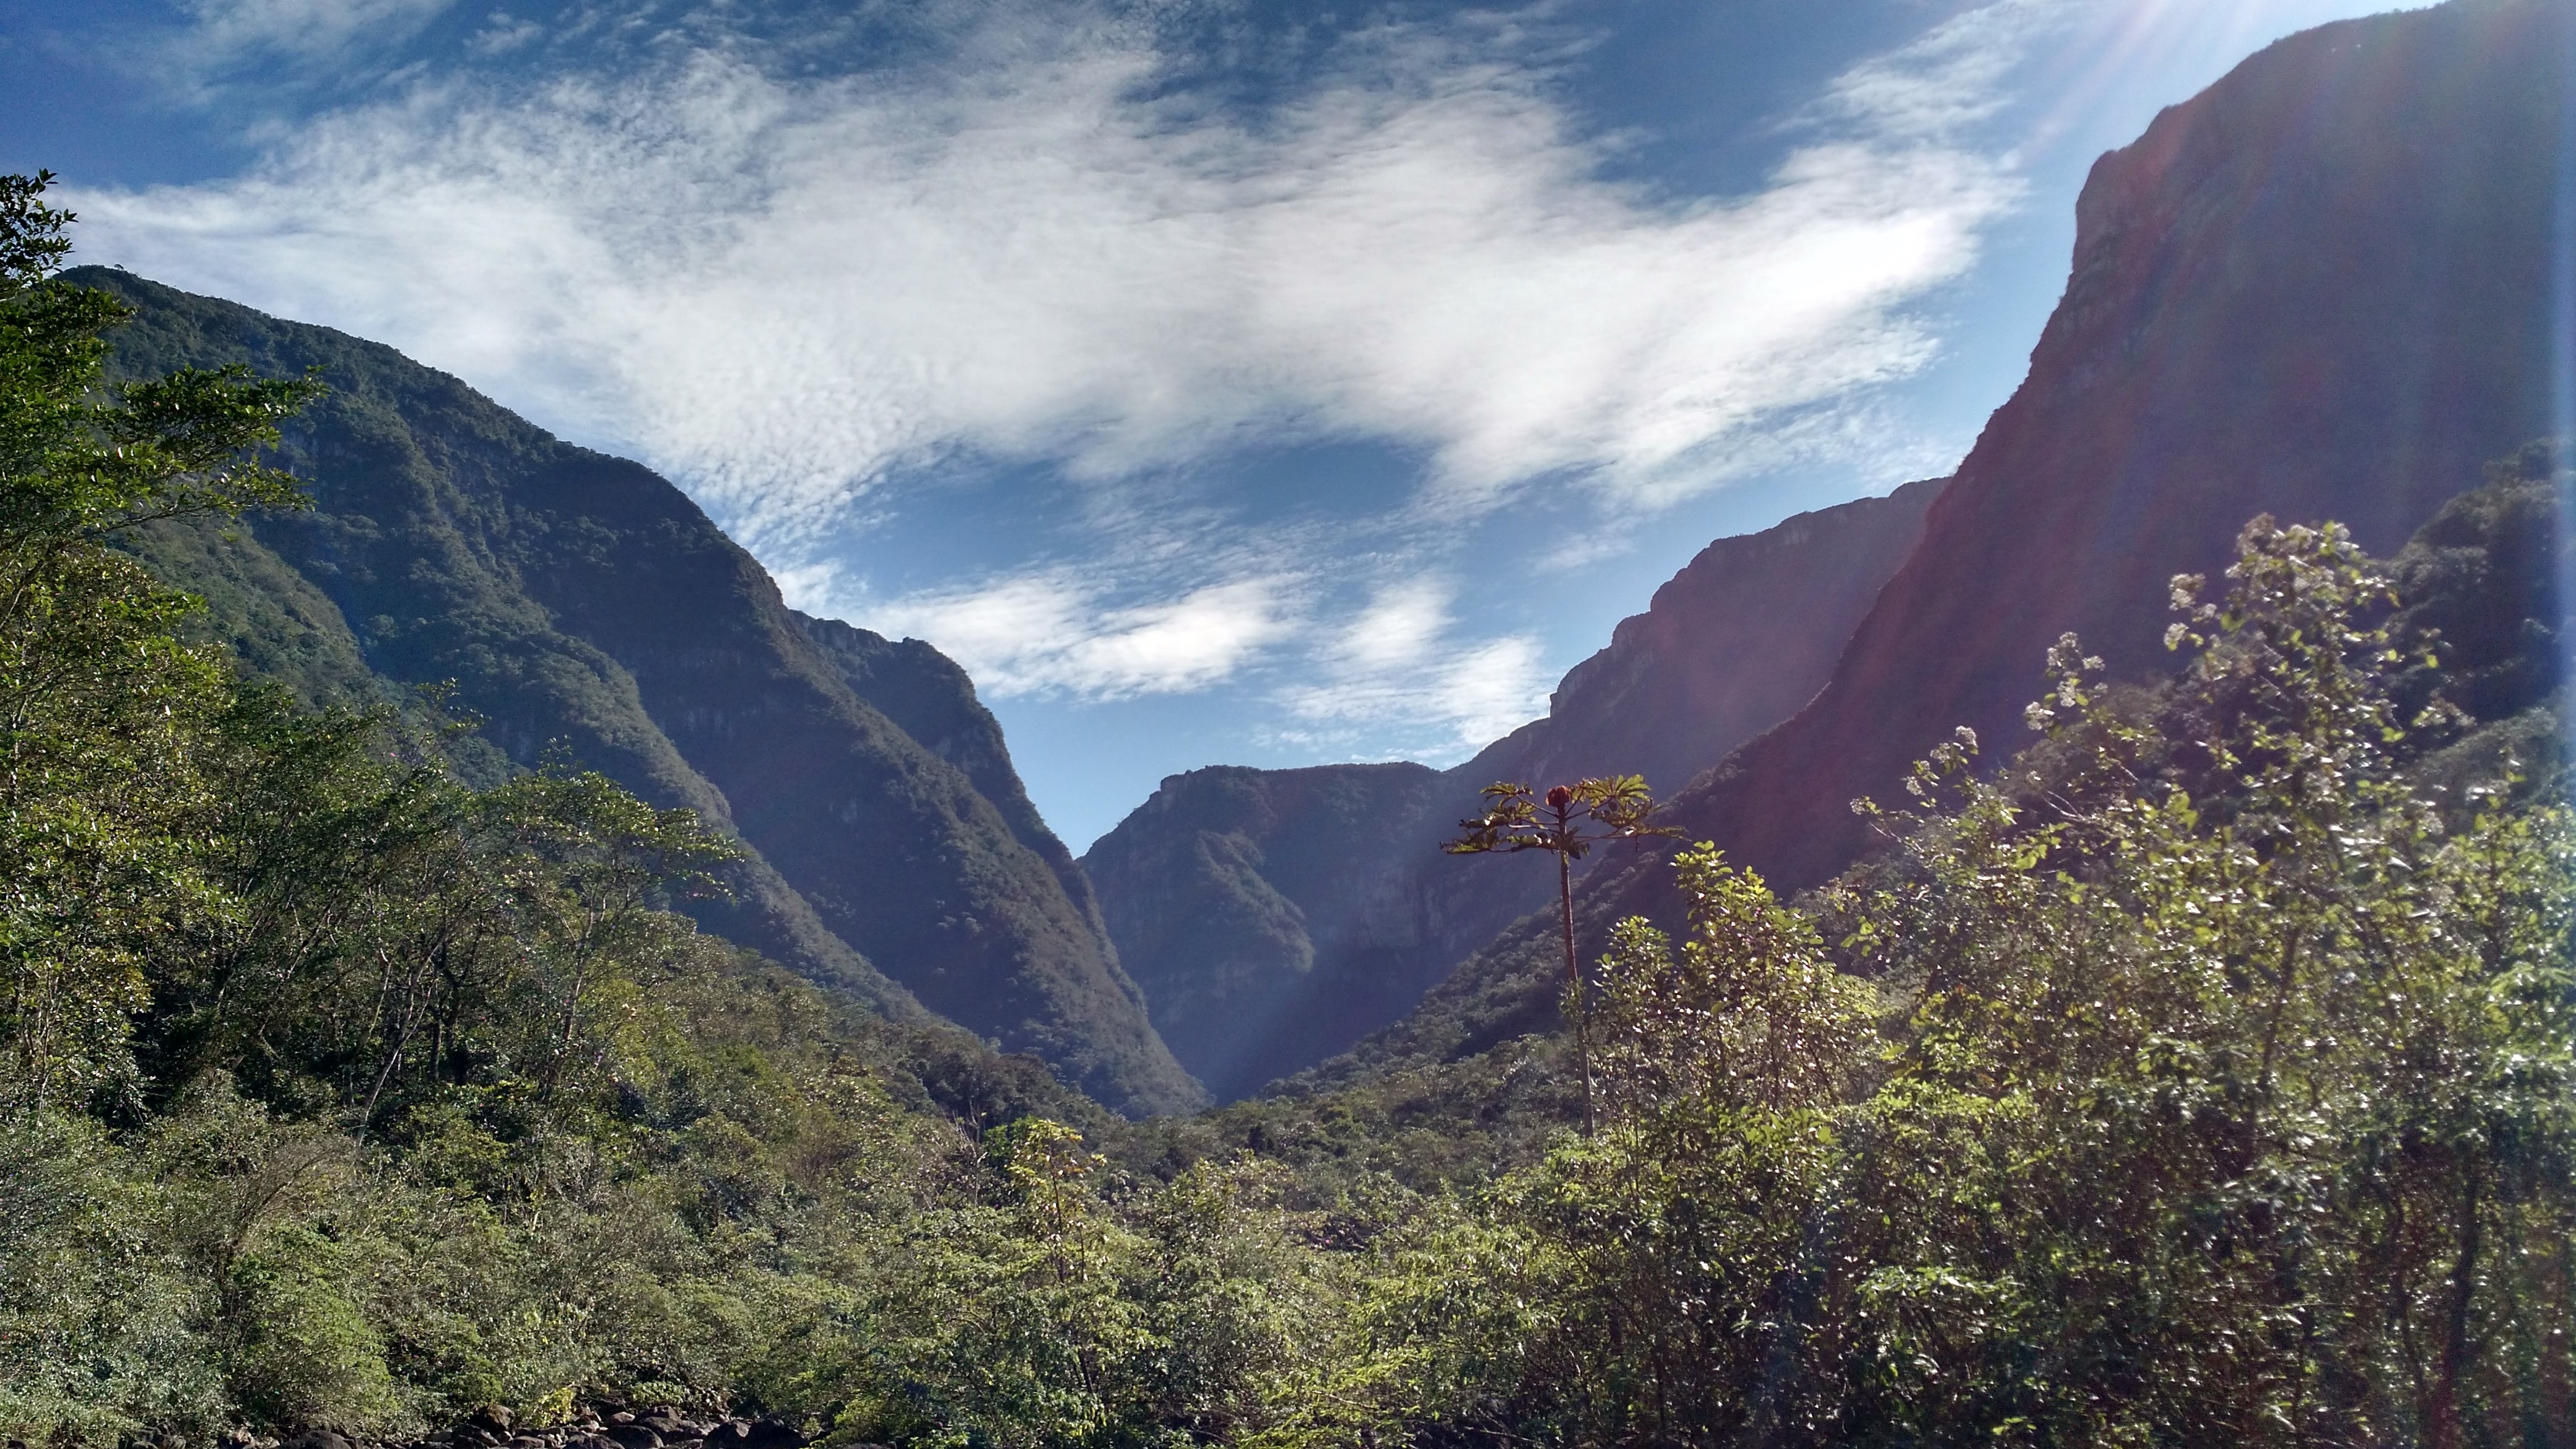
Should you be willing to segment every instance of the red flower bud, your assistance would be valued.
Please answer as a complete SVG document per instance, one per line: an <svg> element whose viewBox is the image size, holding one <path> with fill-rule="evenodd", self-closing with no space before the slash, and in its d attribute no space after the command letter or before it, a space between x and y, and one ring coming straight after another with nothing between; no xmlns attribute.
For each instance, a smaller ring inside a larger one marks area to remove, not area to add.
<svg viewBox="0 0 2576 1449"><path fill-rule="evenodd" d="M1546 796L1546 803L1553 809L1562 810L1568 806L1574 798L1572 790L1568 786L1559 785L1550 789Z"/></svg>

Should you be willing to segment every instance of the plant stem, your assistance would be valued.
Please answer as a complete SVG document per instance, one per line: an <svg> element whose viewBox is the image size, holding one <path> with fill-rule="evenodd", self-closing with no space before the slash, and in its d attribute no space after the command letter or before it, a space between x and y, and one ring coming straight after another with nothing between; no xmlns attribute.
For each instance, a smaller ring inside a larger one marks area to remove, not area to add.
<svg viewBox="0 0 2576 1449"><path fill-rule="evenodd" d="M1574 995L1579 1069L1583 1077L1584 1097L1583 1133L1588 1139L1595 1131L1594 1091L1588 1040L1588 999L1577 958L1571 902L1569 853L1561 850L1557 854L1560 870L1560 910L1564 954L1570 987Z"/></svg>

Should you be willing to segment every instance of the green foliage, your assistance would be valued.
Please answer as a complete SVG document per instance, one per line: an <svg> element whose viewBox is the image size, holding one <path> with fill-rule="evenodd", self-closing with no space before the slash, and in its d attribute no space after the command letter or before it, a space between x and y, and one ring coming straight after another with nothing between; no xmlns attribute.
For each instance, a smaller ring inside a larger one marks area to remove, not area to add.
<svg viewBox="0 0 2576 1449"><path fill-rule="evenodd" d="M1595 844L1617 840L1677 833L1648 824L1656 808L1643 778L1631 775L1583 779L1570 786L1557 786L1540 795L1527 785L1505 782L1486 787L1482 793L1490 804L1485 814L1461 823L1462 835L1443 847L1451 854L1547 850L1569 860L1583 858Z"/></svg>
<svg viewBox="0 0 2576 1449"><path fill-rule="evenodd" d="M2477 708L2525 708L2539 676L2500 634L2455 678L2434 661L2483 565L2459 552L2410 554L2397 576L2438 585L2409 609L2338 530L2249 526L2223 599L2176 581L2188 673L2160 690L2112 689L2071 637L2052 653L2038 745L1990 780L1965 735L1922 763L1881 859L1798 905L1704 847L1678 857L1684 939L1628 921L1601 962L1594 1058L1549 1040L1195 1121L1125 1129L1021 1061L871 1016L699 931L670 908L717 887L740 848L561 760L474 789L418 713L324 708L237 682L222 652L182 637L188 604L107 543L120 528L279 501L280 479L243 460L305 388L208 373L100 392L94 334L116 310L48 280L63 221L24 180L0 186L2 534L0 838L0 1434L64 1448L317 1426L387 1440L498 1402L544 1424L586 1399L645 1396L786 1415L843 1444L1042 1446L1463 1444L2567 1444L2576 1356L2576 819L2464 754ZM1468 845L1555 850L1651 830L1642 784L1613 778L1538 796L1506 787ZM2454 520L2492 565L2516 507L2499 493ZM1601 1131L1558 1131L1597 1075Z"/></svg>
<svg viewBox="0 0 2576 1449"><path fill-rule="evenodd" d="M2108 691L2072 639L2051 656L2055 688L2030 714L2048 738L1999 782L1978 779L1965 737L1916 772L1913 814L1885 816L1901 858L1841 883L1810 918L1704 850L1679 861L1693 931L1679 956L1643 921L1624 925L1604 969L1606 1130L1503 1179L1444 1251L1472 1269L1407 1268L1398 1333L1372 1347L1383 1361L1445 1361L1429 1382L1385 1381L1376 1411L1399 1419L1584 1443L2560 1443L2576 1376L2569 1243L2576 1240L2576 832L2563 808L2507 809L2497 788L2454 830L2405 771L2411 743L2392 690L2407 665L2385 621L2388 582L2340 531L2250 525L2221 603L2177 580L2178 643L2198 650L2186 679L2147 701ZM1481 1323L1462 1339L1422 1305L1455 1303Z"/></svg>
<svg viewBox="0 0 2576 1449"><path fill-rule="evenodd" d="M1705 1116L1808 1111L1839 1100L1850 1064L1860 1059L1875 1002L1874 992L1836 969L1809 918L1778 903L1758 876L1729 867L1713 849L1686 850L1675 862L1692 932L1676 962L1663 935L1641 920L1624 922L1604 966L1601 1072L1613 1120L1683 1152L1730 1134Z"/></svg>
<svg viewBox="0 0 2576 1449"><path fill-rule="evenodd" d="M211 797L196 739L227 693L218 662L177 642L171 628L187 605L103 545L110 535L146 522L293 502L291 479L242 455L276 436L276 421L316 394L311 381L257 381L240 369L185 371L101 393L102 329L126 315L114 298L51 280L71 217L43 203L43 175L0 179L0 882L0 1033L10 1049L0 1068L0 1110L18 1110L122 1089L125 1017L144 1000L143 961L155 940L221 909L189 851Z"/></svg>
<svg viewBox="0 0 2576 1449"><path fill-rule="evenodd" d="M2398 659L2386 629L2361 624L2389 587L2342 535L2250 525L2225 603L2200 604L2195 581L2177 581L2177 641L2203 648L2167 730L2123 719L2098 698L2071 642L2057 654L2058 692L2032 713L2076 763L2034 823L1992 786L1964 785L1961 805L1915 841L1916 883L1847 904L1867 932L1864 959L1891 978L1920 982L1892 1071L1877 1136L1950 1138L1958 1157L1886 1194L1911 1222L1873 1291L1900 1333L1854 1342L1881 1364L1936 1363L1941 1375L1892 1373L1867 1402L1890 1423L1932 1435L2017 1421L2041 1437L2112 1439L2170 1434L2248 1442L2441 1442L2508 1431L2565 1392L2571 1305L2558 1255L2571 1230L2570 829L2563 810L2483 811L2454 835L2399 769L2406 734L2388 690Z"/></svg>
<svg viewBox="0 0 2576 1449"><path fill-rule="evenodd" d="M14 1435L83 1443L111 1443L157 1428L197 1431L220 1422L229 1408L215 1350L203 1330L213 1288L172 1244L173 1198L166 1186L147 1175L91 1121L23 1111L0 1124L0 1422Z"/></svg>

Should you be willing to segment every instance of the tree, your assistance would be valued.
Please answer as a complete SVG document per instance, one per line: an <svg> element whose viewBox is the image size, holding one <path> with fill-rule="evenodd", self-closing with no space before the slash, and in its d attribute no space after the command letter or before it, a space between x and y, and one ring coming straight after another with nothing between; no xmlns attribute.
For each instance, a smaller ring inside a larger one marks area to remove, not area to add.
<svg viewBox="0 0 2576 1449"><path fill-rule="evenodd" d="M1567 1008L1576 1028L1578 1059L1584 1085L1584 1132L1588 1137L1596 1127L1588 1022L1588 995L1577 953L1572 912L1571 865L1600 843L1680 834L1648 823L1657 807L1640 775L1596 777L1550 788L1541 798L1524 784L1496 783L1481 792L1491 804L1485 814L1459 823L1465 834L1443 845L1452 854L1547 850L1559 861L1560 921L1567 985Z"/></svg>
<svg viewBox="0 0 2576 1449"><path fill-rule="evenodd" d="M1641 919L1620 925L1603 971L1603 1130L1503 1178L1431 1257L1390 1267L1396 1317L1376 1361L1439 1366L1393 1408L1446 1434L1584 1445L1927 1444L2568 1445L2576 1374L2576 824L2558 802L2516 806L2509 778L2446 805L2424 775L2428 734L2395 687L2414 666L2389 623L2389 581L2339 530L2253 523L2219 600L2176 580L2189 671L2154 687L2112 688L2071 637L2050 652L2050 692L2028 714L2042 741L1990 776L1964 733L1917 767L1910 813L1879 813L1894 849L1796 907L1703 848L1676 860L1691 930L1679 950Z"/></svg>
<svg viewBox="0 0 2576 1449"><path fill-rule="evenodd" d="M116 534L152 520L300 503L292 479L255 459L282 420L320 391L313 379L258 380L242 368L183 372L102 391L103 332L127 314L115 297L55 281L72 216L43 202L50 175L0 177L0 1040L9 1049L0 1110L106 1089L124 1075L125 1025L144 1000L143 963L153 941L227 906L185 846L211 801L199 763L208 724L228 703L225 671L215 654L182 645L174 630L190 603L106 545Z"/></svg>

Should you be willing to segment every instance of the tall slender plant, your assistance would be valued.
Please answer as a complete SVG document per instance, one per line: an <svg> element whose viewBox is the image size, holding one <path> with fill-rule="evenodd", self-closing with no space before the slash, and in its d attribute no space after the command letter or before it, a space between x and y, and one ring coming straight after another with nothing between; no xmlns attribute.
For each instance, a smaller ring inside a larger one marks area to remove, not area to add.
<svg viewBox="0 0 2576 1449"><path fill-rule="evenodd" d="M1588 996L1576 949L1571 899L1571 864L1599 844L1620 840L1678 836L1679 831L1650 824L1657 807L1641 775L1621 775L1585 779L1549 788L1542 797L1522 783L1495 783L1481 793L1491 803L1484 815L1460 822L1463 835L1444 844L1447 853L1460 854L1546 850L1555 854L1559 864L1560 922L1566 977L1584 1091L1584 1133L1590 1137L1595 1127L1594 1089L1588 1028Z"/></svg>

